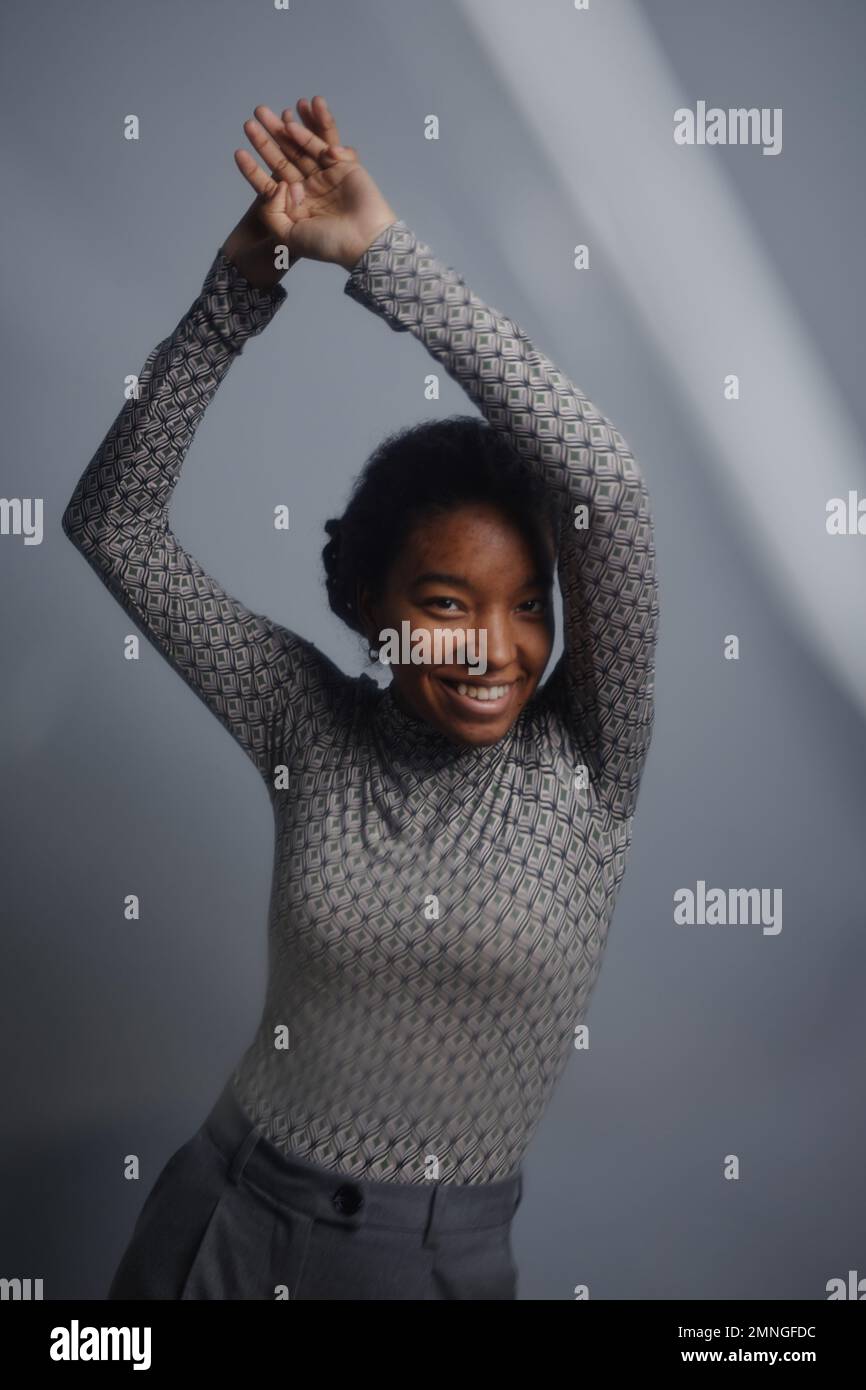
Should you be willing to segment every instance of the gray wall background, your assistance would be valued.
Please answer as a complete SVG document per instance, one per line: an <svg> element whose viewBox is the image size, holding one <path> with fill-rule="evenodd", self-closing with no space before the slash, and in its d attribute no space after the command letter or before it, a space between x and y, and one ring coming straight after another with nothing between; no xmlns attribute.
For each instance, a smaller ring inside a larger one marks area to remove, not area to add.
<svg viewBox="0 0 866 1390"><path fill-rule="evenodd" d="M604 189L587 185L582 226L556 175L601 140L605 114L587 108L581 82L562 83L562 63L589 64L637 129L648 115L630 107L630 56L608 63L618 24L665 54L680 100L784 108L784 150L772 159L749 147L677 151L708 162L776 276L835 392L826 428L843 415L861 450L835 462L863 492L862 271L865 8L842 0L647 0L643 5L532 3L532 22L560 65L550 75L529 61L522 90L509 84L485 47L483 28L526 24L527 7L391 0L294 0L287 14L233 0L90 3L83 8L51 3L4 15L2 44L4 495L44 497L44 543L0 536L2 583L2 1154L0 1275L44 1278L46 1297L102 1298L139 1206L163 1162L199 1123L253 1032L263 1000L273 829L267 797L255 769L193 694L146 643L136 664L121 659L129 621L61 533L60 517L76 481L121 406L123 383L193 301L214 253L250 199L232 158L251 108L324 93L395 209L491 303L509 312L615 422L639 456L653 493L662 595L655 734L636 819L632 854L592 1006L590 1052L574 1056L525 1163L526 1194L513 1231L523 1299L568 1299L576 1283L607 1299L824 1298L827 1279L866 1268L864 1069L864 711L844 655L863 651L862 590L838 577L833 544L862 577L864 537L827 541L822 522L786 531L786 551L838 637L836 665L797 617L799 598L731 500L725 462L650 333L596 227ZM171 524L186 546L242 600L311 638L349 671L363 670L356 643L327 611L319 557L324 519L338 510L363 459L386 430L428 414L473 408L450 381L437 407L423 401L424 351L342 296L343 271L303 262L285 280L290 302L232 368L197 433L175 496ZM713 885L782 887L784 930L674 926L672 893L700 878ZM618 199L604 214L638 227L651 213L635 149L625 140L606 166ZM575 117L541 144L522 112L548 82ZM646 289L688 315L695 284L666 271ZM786 467L771 412L752 431L769 470ZM677 209L684 260L704 236L699 205ZM820 480L820 449L791 460L791 491ZM274 534L269 519L277 501L292 506L292 532ZM570 248L589 239L593 271L576 276ZM785 377L789 402L813 400L813 381ZM122 1180L122 1155L142 1155L142 1182ZM141 894L142 921L123 922L125 893ZM721 660L724 634L740 635L741 661ZM121 138L126 113L141 116L140 142ZM438 144L422 139L429 111L443 122ZM701 285L725 298L722 262ZM727 1153L740 1155L740 1181L722 1179ZM669 158L672 113L656 134ZM714 322L701 314L692 331L711 339ZM744 343L763 325L743 321Z"/></svg>

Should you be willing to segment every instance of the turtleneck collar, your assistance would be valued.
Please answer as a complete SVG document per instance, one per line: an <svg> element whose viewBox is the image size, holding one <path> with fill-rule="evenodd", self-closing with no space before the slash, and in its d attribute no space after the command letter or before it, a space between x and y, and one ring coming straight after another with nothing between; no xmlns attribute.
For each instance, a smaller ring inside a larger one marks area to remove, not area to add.
<svg viewBox="0 0 866 1390"><path fill-rule="evenodd" d="M512 730L496 743L485 745L458 744L451 740L437 728L418 716L403 709L396 697L393 677L388 686L379 692L375 714L375 721L383 737L385 751L395 753L420 763L453 764L462 766L483 765L497 758L510 740Z"/></svg>

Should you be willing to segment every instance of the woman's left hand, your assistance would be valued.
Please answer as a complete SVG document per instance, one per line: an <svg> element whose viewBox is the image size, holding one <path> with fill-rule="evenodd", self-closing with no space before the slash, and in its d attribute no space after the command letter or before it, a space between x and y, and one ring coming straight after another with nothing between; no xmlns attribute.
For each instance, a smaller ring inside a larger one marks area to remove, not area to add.
<svg viewBox="0 0 866 1390"><path fill-rule="evenodd" d="M316 96L311 103L301 98L296 105L304 124L294 120L290 109L285 110L281 119L265 105L255 107L256 119L245 122L244 131L270 170L268 175L245 149L234 152L237 166L258 195L252 210L271 236L271 248L280 242L288 247L292 260L302 257L338 264L349 271L377 235L398 218L357 156L357 150L339 145L339 133L324 98ZM231 238L224 249L229 258Z"/></svg>

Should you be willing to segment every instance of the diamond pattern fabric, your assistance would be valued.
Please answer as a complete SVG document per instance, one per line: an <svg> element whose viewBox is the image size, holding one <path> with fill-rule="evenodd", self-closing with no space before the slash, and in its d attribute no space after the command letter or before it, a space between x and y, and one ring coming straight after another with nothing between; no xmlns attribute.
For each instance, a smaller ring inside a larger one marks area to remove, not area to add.
<svg viewBox="0 0 866 1390"><path fill-rule="evenodd" d="M233 1072L234 1089L261 1133L279 1148L345 1174L374 1180L484 1182L516 1172L565 1066L596 981L630 847L634 812L652 732L658 597L650 503L644 477L620 434L509 318L487 305L399 219L381 233L351 270L343 290L395 330L413 335L561 501L559 580L563 598L564 652L548 679L499 744L457 748L436 729L406 712L368 676L349 677L310 642L227 593L173 535L168 516L172 492L201 417L243 344L266 327L287 297L285 289L256 290L219 251L195 300L172 334L152 351L141 373L139 399L127 401L83 474L63 515L63 529L139 628L242 746L262 776L274 807L275 850L269 921L269 977L260 1025ZM574 507L589 506L589 528L574 529Z"/></svg>

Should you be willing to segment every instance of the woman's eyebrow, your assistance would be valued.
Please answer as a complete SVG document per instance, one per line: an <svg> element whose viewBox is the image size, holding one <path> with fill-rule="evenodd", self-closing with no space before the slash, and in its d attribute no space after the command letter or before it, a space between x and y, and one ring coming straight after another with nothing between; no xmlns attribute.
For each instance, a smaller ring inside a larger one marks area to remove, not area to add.
<svg viewBox="0 0 866 1390"><path fill-rule="evenodd" d="M411 582L416 585L427 582L435 582L458 585L464 587L471 587L466 577L444 572L428 571L414 577Z"/></svg>
<svg viewBox="0 0 866 1390"><path fill-rule="evenodd" d="M466 577L446 572L428 571L414 577L411 582L413 586L428 582L435 582L463 587L468 589L473 587ZM516 588L520 589L533 588L546 588L552 581L551 577L540 574L527 576Z"/></svg>

